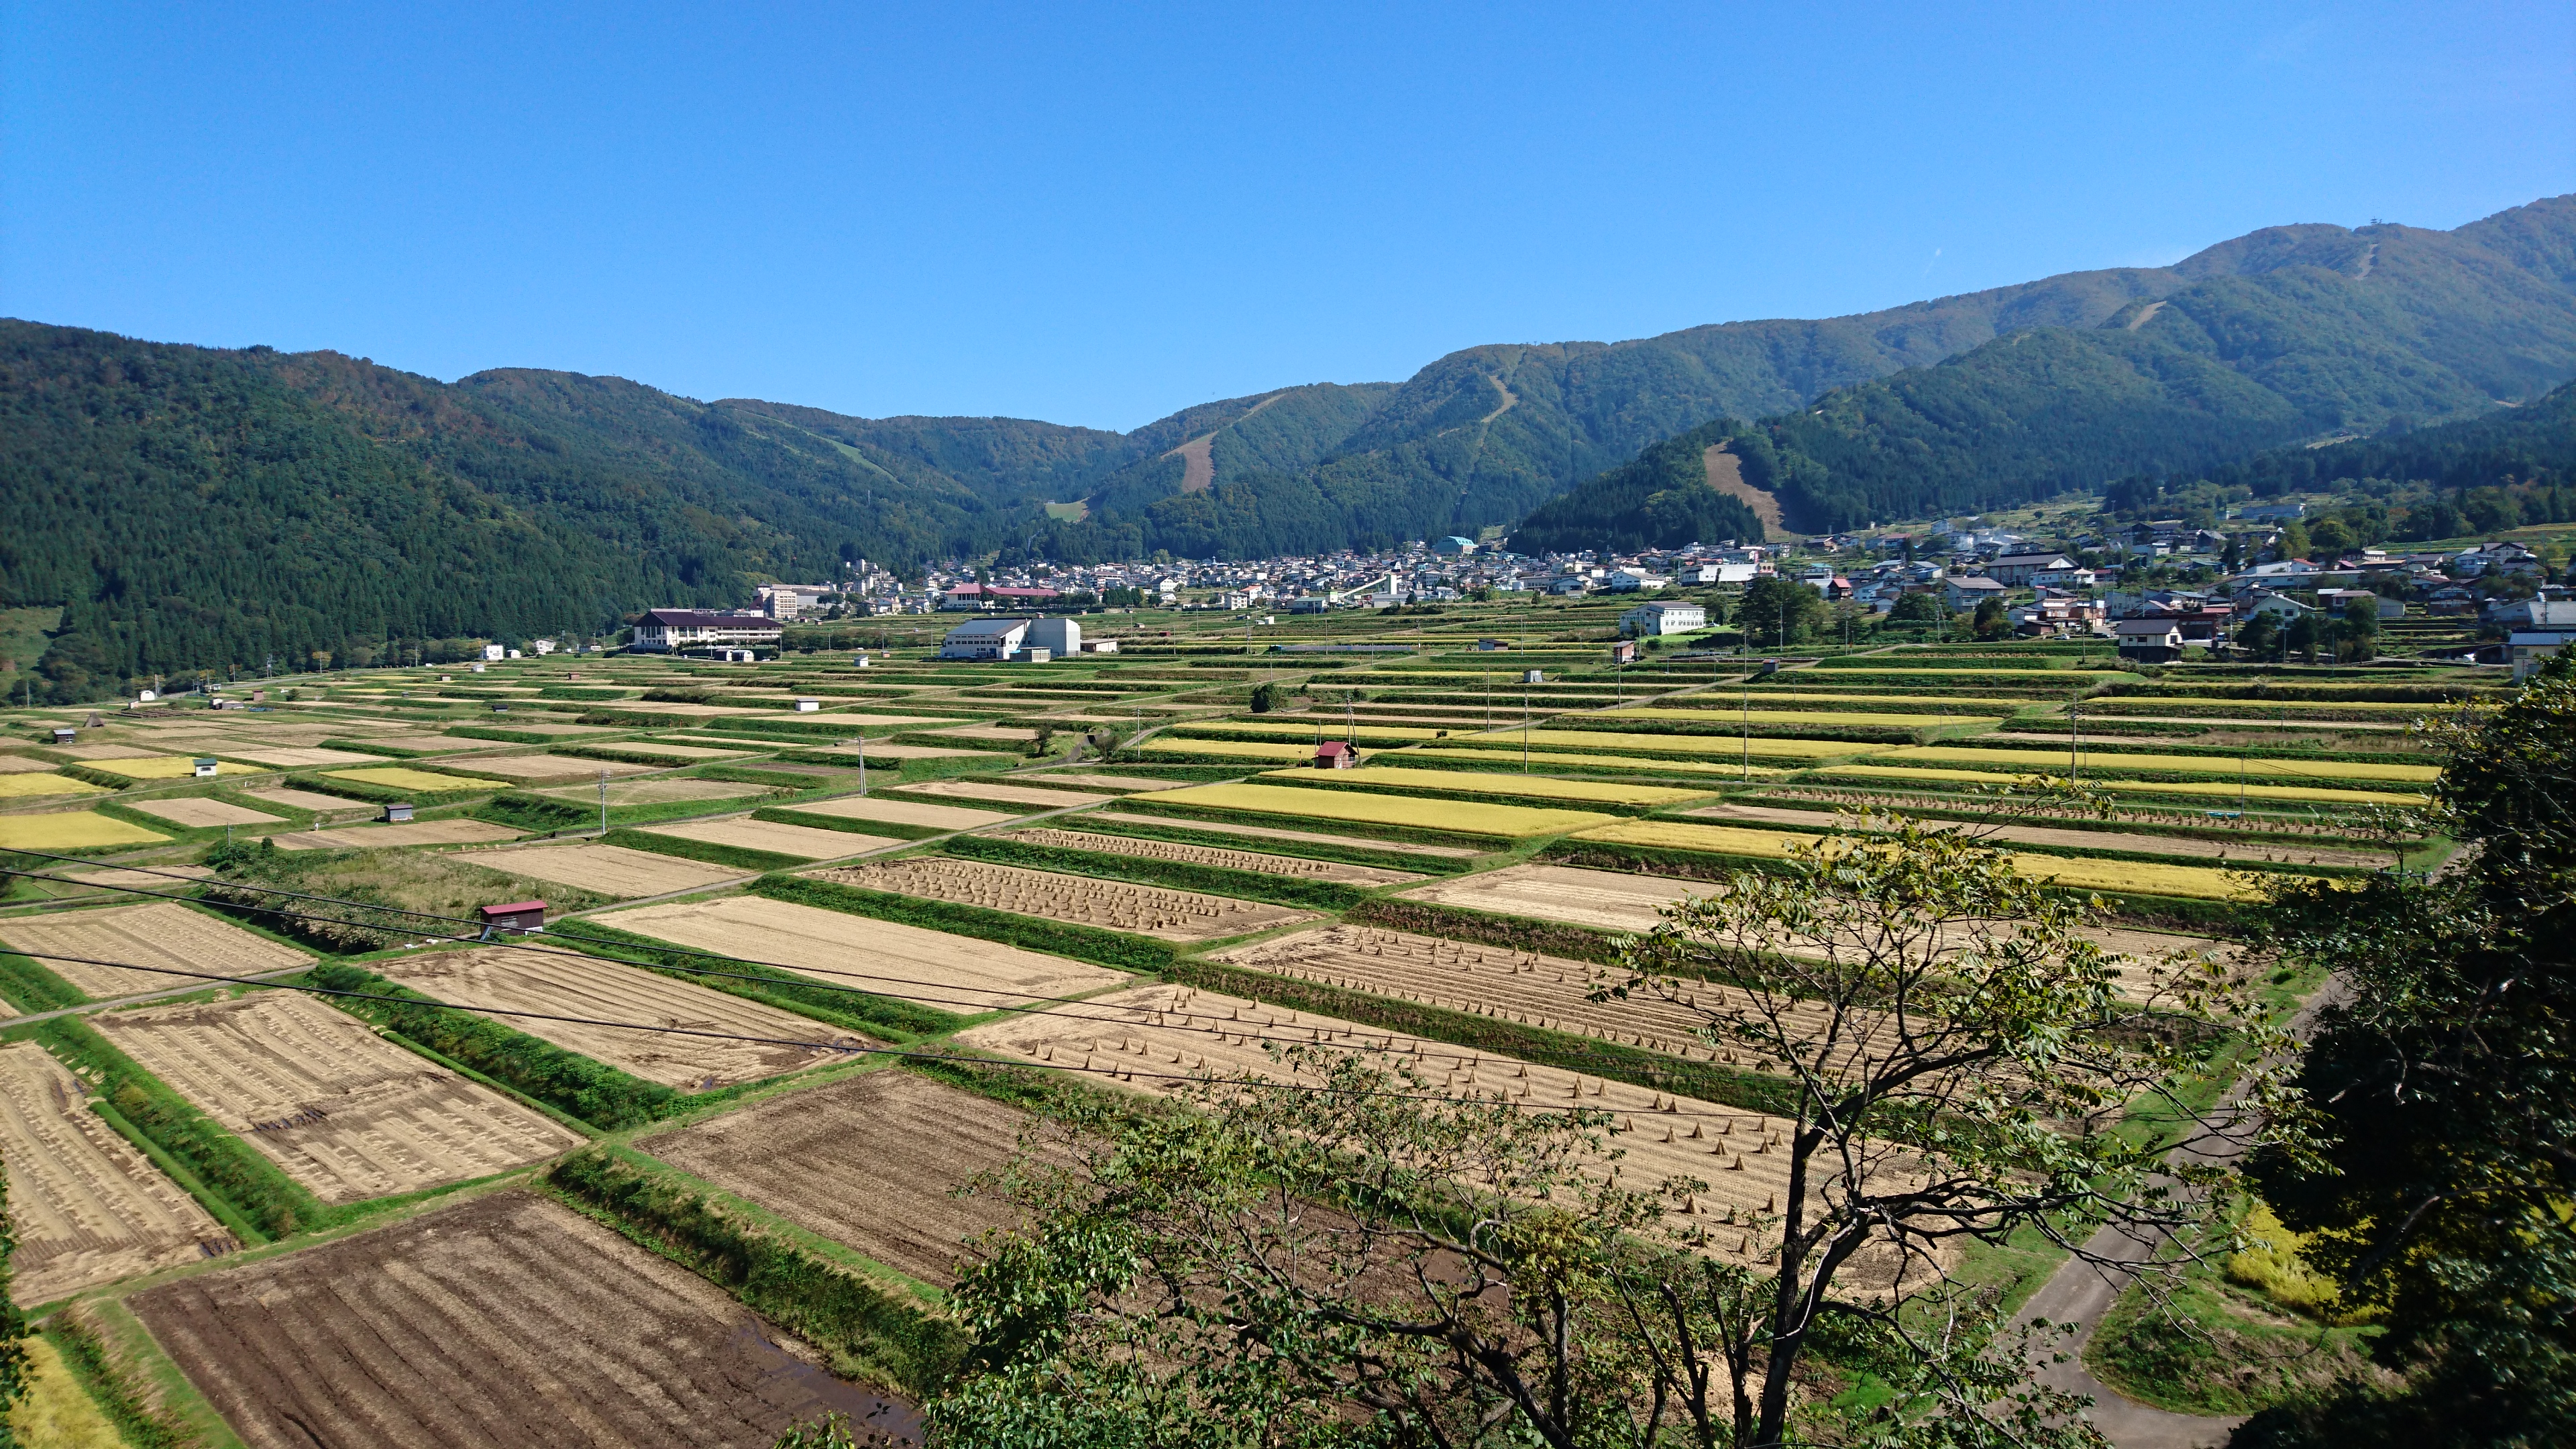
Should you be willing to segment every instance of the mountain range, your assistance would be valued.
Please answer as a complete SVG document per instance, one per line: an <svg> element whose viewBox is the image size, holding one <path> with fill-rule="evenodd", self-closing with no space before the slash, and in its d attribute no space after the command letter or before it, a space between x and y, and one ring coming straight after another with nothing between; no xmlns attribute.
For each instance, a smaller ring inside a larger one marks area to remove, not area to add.
<svg viewBox="0 0 2576 1449"><path fill-rule="evenodd" d="M2536 399L2576 374L2576 198L2558 196L2443 232L2394 225L2270 227L2166 266L2080 272L1839 319L1725 322L1633 341L1487 345L1448 354L1401 383L1311 384L1197 406L1126 433L1011 418L862 418L758 399L695 401L623 379L505 368L446 383L336 354L195 348L23 321L0 322L0 606L64 606L42 673L64 696L152 672L350 656L393 639L592 630L636 607L738 601L755 578L816 578L859 556L898 566L999 549L1074 561L1150 554L1260 556L1511 527L1558 547L1677 542L1715 530L1818 529L2005 504L2130 477L2211 469L2279 445L2401 431ZM1555 516L1541 506L1599 479Z"/></svg>

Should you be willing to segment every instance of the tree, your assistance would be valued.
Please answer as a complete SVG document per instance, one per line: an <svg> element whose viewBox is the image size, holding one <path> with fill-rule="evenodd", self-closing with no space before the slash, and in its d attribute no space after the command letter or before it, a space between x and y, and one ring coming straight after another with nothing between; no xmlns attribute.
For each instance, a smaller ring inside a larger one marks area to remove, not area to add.
<svg viewBox="0 0 2576 1449"><path fill-rule="evenodd" d="M2287 627L2282 642L2285 652L2299 654L2306 663L2317 663L2317 648L2322 630L2313 612L2301 612Z"/></svg>
<svg viewBox="0 0 2576 1449"><path fill-rule="evenodd" d="M2281 642L2281 632L2277 621L2268 613L2257 612L2250 615L2236 633L2234 643L2237 650L2249 658L2266 659L2277 657Z"/></svg>
<svg viewBox="0 0 2576 1449"><path fill-rule="evenodd" d="M2302 559L2308 557L2313 548L2309 533L2301 521L2294 519L2285 524L2280 534L2276 545L2279 557L2283 559Z"/></svg>
<svg viewBox="0 0 2576 1449"><path fill-rule="evenodd" d="M1989 598L1980 602L1973 614L1972 628L1978 639L1994 639L2006 632L2006 606L2000 598Z"/></svg>
<svg viewBox="0 0 2576 1449"><path fill-rule="evenodd" d="M1264 683L1254 687L1250 699L1250 710L1254 713L1271 713L1278 708L1280 693L1279 687L1274 683Z"/></svg>
<svg viewBox="0 0 2576 1449"><path fill-rule="evenodd" d="M1736 614L1736 626L1742 631L1749 646L1783 646L1806 641L1824 608L1817 591L1793 581L1768 576L1756 578L1747 586Z"/></svg>
<svg viewBox="0 0 2576 1449"><path fill-rule="evenodd" d="M1935 623L1941 616L1940 600L1933 594L1926 592L1909 592L1898 595L1887 618L1890 623Z"/></svg>
<svg viewBox="0 0 2576 1449"><path fill-rule="evenodd" d="M2331 966L2347 985L2342 1004L2325 1011L2296 1083L2323 1116L2321 1160L2305 1163L2280 1150L2257 1153L2248 1172L2286 1225L2313 1236L2303 1254L2353 1306L2380 1309L2387 1331L2372 1351L2410 1374L2406 1392L2391 1397L2354 1388L2317 1403L2261 1416L2245 1442L2278 1445L2543 1445L2576 1442L2576 1152L2576 952L2576 657L2561 653L2504 706L2465 710L2434 730L2451 757L2435 787L2435 826L2462 843L2466 868L2438 877L2386 873L2337 889L2318 882L2277 887L2266 916L2271 945L2293 961Z"/></svg>

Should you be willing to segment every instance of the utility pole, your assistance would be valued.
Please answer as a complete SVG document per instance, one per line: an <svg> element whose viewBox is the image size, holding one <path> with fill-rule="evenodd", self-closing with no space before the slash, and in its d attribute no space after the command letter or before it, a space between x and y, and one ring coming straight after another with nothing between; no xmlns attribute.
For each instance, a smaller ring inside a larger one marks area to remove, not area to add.
<svg viewBox="0 0 2576 1449"><path fill-rule="evenodd" d="M1742 738L1741 777L1744 782L1749 783L1749 675L1741 683L1742 698L1740 703Z"/></svg>
<svg viewBox="0 0 2576 1449"><path fill-rule="evenodd" d="M2069 717L2070 723L2070 785L2080 780L2080 707L2081 691L2070 697Z"/></svg>
<svg viewBox="0 0 2576 1449"><path fill-rule="evenodd" d="M865 799L868 792L868 767L864 750L865 737L863 732L855 737L859 771L859 794Z"/></svg>
<svg viewBox="0 0 2576 1449"><path fill-rule="evenodd" d="M1524 669L1523 767L1525 776L1530 771L1530 734L1532 722L1530 711L1530 702L1528 682L1529 671Z"/></svg>
<svg viewBox="0 0 2576 1449"><path fill-rule="evenodd" d="M598 784L600 808L600 832L603 839L609 831L609 807L608 792L610 773L603 767L599 773Z"/></svg>

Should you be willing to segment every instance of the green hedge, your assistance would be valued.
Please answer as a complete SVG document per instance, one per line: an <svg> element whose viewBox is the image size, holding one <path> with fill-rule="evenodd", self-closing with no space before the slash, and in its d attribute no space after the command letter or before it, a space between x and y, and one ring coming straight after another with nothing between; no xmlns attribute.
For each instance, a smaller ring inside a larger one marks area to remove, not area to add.
<svg viewBox="0 0 2576 1449"><path fill-rule="evenodd" d="M1369 891L1342 883L1301 879L1246 870L1027 843L1005 837L958 836L945 843L944 852L967 858L1164 887L1200 891L1281 905L1340 911L1371 898Z"/></svg>
<svg viewBox="0 0 2576 1449"><path fill-rule="evenodd" d="M598 819L595 811L560 800L514 791L501 794L477 806L468 813L472 818L533 831L554 831L589 824Z"/></svg>
<svg viewBox="0 0 2576 1449"><path fill-rule="evenodd" d="M826 778L807 774L745 768L718 763L699 768L692 777L722 782L760 785L787 792L800 792L818 788L826 784Z"/></svg>
<svg viewBox="0 0 2576 1449"><path fill-rule="evenodd" d="M842 988L782 969L747 962L709 958L655 939L585 919L546 932L548 942L571 946L873 1036L895 1035L903 1038L943 1034L962 1026L965 1016L875 993L856 983Z"/></svg>
<svg viewBox="0 0 2576 1449"><path fill-rule="evenodd" d="M1145 974L1164 970L1178 955L1171 943L1143 936L1013 914L965 904L919 898L801 877L772 875L752 884L752 894L963 935Z"/></svg>
<svg viewBox="0 0 2576 1449"><path fill-rule="evenodd" d="M804 857L657 834L621 827L602 837L603 843L660 854L703 861L753 871L765 871L791 868L811 863Z"/></svg>
<svg viewBox="0 0 2576 1449"><path fill-rule="evenodd" d="M719 1284L756 1312L833 1353L836 1370L854 1376L881 1376L914 1396L928 1396L952 1380L968 1346L962 1328L904 1296L735 1215L635 1156L592 1149L567 1158L550 1170L546 1181L568 1200L637 1242Z"/></svg>
<svg viewBox="0 0 2576 1449"><path fill-rule="evenodd" d="M111 1122L122 1119L141 1139L179 1163L231 1212L217 1214L246 1222L262 1237L272 1239L325 1224L343 1215L323 1204L264 1155L171 1091L80 1019L64 1017L37 1024L34 1034L60 1058L93 1080L112 1111Z"/></svg>
<svg viewBox="0 0 2576 1449"><path fill-rule="evenodd" d="M319 966L307 975L311 983L328 989L400 997L400 1003L340 997L327 998L333 1005L420 1044L544 1104L602 1130L644 1125L711 1100L638 1078L505 1025L503 1021L445 1007L432 998L356 966L336 963Z"/></svg>
<svg viewBox="0 0 2576 1449"><path fill-rule="evenodd" d="M782 807L754 809L752 818L763 821L902 840L920 840L951 833L947 828L851 818L837 815L819 814Z"/></svg>
<svg viewBox="0 0 2576 1449"><path fill-rule="evenodd" d="M197 1449L206 1441L185 1419L155 1404L155 1393L130 1383L81 1309L50 1315L40 1332L54 1343L74 1377L116 1429L119 1443L138 1449Z"/></svg>

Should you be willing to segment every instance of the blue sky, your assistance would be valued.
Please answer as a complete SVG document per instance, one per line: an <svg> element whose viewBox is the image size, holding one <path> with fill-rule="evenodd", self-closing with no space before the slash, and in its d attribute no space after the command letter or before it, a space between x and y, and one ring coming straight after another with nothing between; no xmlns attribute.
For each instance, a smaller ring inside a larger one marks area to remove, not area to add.
<svg viewBox="0 0 2576 1449"><path fill-rule="evenodd" d="M1302 382L1400 379L1447 350L1487 342L1630 338L1718 320L1849 313L2084 267L2163 262L2267 223L2385 219L2441 228L2576 186L2576 9L2559 0L2465 4L1165 6L155 5L19 0L0 10L0 313L172 341L335 349L446 379L500 365L618 374L696 397L754 396L860 413L1008 414L1126 429L1192 403Z"/></svg>

